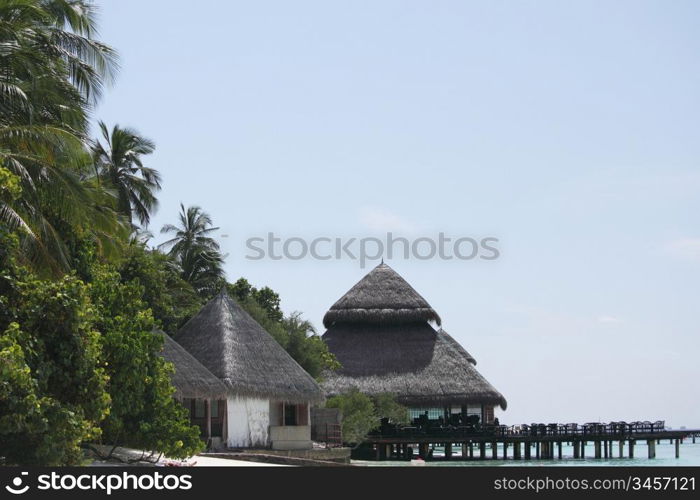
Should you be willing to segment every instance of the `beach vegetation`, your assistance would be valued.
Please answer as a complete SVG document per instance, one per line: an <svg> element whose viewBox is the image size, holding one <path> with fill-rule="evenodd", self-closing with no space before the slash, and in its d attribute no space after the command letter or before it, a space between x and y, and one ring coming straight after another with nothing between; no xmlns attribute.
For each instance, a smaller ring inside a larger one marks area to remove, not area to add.
<svg viewBox="0 0 700 500"><path fill-rule="evenodd" d="M143 156L153 153L155 149L155 144L131 128L125 128L115 125L111 130L102 122L98 122L102 138L95 140L92 149L94 167L98 182L116 193L116 211L132 225L135 217L143 227L148 225L152 213L156 210L158 203L155 193L161 189L161 178L158 171L144 165Z"/></svg>
<svg viewBox="0 0 700 500"><path fill-rule="evenodd" d="M243 279L228 285L212 219L201 207L182 204L177 223L164 225L162 232L170 237L161 248L150 248L148 225L157 208L162 181L160 173L148 165L156 144L134 128L97 122L97 138L91 138L91 117L105 91L118 72L117 51L96 38L96 9L90 0L5 0L0 5L0 265L0 464L76 465L82 461L82 448L92 443L134 447L178 458L195 454L204 447L184 408L173 398L172 367L161 356L163 337L152 332L159 328L172 335L192 317L207 300L226 287L255 319L314 377L338 365L310 323L296 313L286 316L281 312L279 295L268 287L256 288Z"/></svg>
<svg viewBox="0 0 700 500"><path fill-rule="evenodd" d="M389 393L381 393L373 396L369 396L361 392L356 387L346 392L329 398L326 403L327 408L337 408L341 411L342 419L342 434L343 442L350 445L358 445L362 443L370 432L380 427L382 420L386 420L394 424L405 424L409 421L407 408L397 402L396 395Z"/></svg>
<svg viewBox="0 0 700 500"><path fill-rule="evenodd" d="M162 227L161 233L174 236L160 245L159 249L168 250L168 255L173 258L180 271L181 277L193 287L203 297L210 298L218 292L225 284L223 267L224 259L220 251L219 243L212 237L212 233L220 229L213 226L210 215L197 206L186 207L182 203L177 224L167 224Z"/></svg>
<svg viewBox="0 0 700 500"><path fill-rule="evenodd" d="M353 389L345 393L331 397L326 402L326 407L340 409L342 417L342 438L344 443L351 445L358 445L362 443L369 432L378 426L379 422L375 412L375 408L371 398L355 389Z"/></svg>

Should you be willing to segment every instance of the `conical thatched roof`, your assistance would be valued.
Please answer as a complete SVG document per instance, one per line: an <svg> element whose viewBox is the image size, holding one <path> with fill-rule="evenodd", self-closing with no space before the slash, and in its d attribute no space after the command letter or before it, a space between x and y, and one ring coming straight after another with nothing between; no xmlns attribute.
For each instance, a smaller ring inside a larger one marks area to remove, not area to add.
<svg viewBox="0 0 700 500"><path fill-rule="evenodd" d="M476 366L477 363L474 357L446 332L444 329L440 328L438 331L438 335L442 336L447 343L453 348L459 352L462 356L472 364Z"/></svg>
<svg viewBox="0 0 700 500"><path fill-rule="evenodd" d="M434 321L439 325L441 321L439 316L422 296L415 291L412 286L390 267L383 263L372 270L335 303L325 315L323 321L324 325L328 328L335 324L348 323L363 323L386 324L408 323L418 321Z"/></svg>
<svg viewBox="0 0 700 500"><path fill-rule="evenodd" d="M223 291L205 305L196 316L189 321L176 333L175 338L183 347L229 387L237 395L268 397L294 403L323 401L323 393L314 379L297 364L294 360L257 322Z"/></svg>
<svg viewBox="0 0 700 500"><path fill-rule="evenodd" d="M165 339L161 354L165 360L173 364L175 370L171 379L176 391L175 396L179 398L208 398L215 399L224 398L229 390L223 383L173 339L162 331L157 331L153 333L161 336Z"/></svg>
<svg viewBox="0 0 700 500"><path fill-rule="evenodd" d="M413 406L438 406L450 404L457 405L483 403L499 405L505 410L507 403L505 398L477 371L468 353L444 332L437 332L427 322L393 325L344 324L333 326L323 335L323 339L342 366L338 371L325 373L322 385L327 396L343 393L355 387L365 394L395 393L402 404Z"/></svg>

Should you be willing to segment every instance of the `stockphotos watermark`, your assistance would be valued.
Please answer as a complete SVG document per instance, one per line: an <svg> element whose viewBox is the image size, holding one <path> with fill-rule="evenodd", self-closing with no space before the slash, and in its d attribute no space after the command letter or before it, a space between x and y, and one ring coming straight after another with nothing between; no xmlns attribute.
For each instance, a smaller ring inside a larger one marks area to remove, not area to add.
<svg viewBox="0 0 700 500"><path fill-rule="evenodd" d="M14 495L22 495L32 489L43 491L86 491L103 492L110 496L114 491L126 490L131 491L161 491L190 490L192 486L192 476L188 474L165 474L158 471L153 472L134 474L128 472L110 473L91 473L77 474L53 472L36 476L36 483L33 488L24 480L28 478L28 472L22 472L12 479L11 483L5 486L6 491Z"/></svg>
<svg viewBox="0 0 700 500"><path fill-rule="evenodd" d="M365 268L368 261L374 261L383 258L392 259L396 258L424 260L436 259L447 260L495 260L500 257L499 242L498 238L490 236L481 238L463 236L451 237L442 232L438 233L437 237L422 236L411 239L394 235L391 231L383 238L376 237L348 238L321 236L312 239L295 236L286 238L277 237L272 231L265 236L250 237L246 241L247 253L244 257L249 260L261 260L265 259L278 260L286 259L296 261L309 258L317 260L337 260L346 259L358 261L361 268Z"/></svg>

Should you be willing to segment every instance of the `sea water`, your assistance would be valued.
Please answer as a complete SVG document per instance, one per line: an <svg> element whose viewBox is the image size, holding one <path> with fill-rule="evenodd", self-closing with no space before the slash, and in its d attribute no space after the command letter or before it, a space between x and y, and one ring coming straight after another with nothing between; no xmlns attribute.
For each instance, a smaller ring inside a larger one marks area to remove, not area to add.
<svg viewBox="0 0 700 500"><path fill-rule="evenodd" d="M434 457L438 460L426 462L426 466L450 467L455 466L586 466L700 466L700 442L693 444L689 437L680 446L680 457L675 459L675 445L670 443L668 439L656 444L656 457L649 460L646 440L637 441L634 447L634 458L628 458L629 444L625 441L623 451L623 458L618 458L619 450L618 442L613 442L613 458L596 459L594 446L591 441L585 446L585 459L573 459L573 447L563 444L562 451L563 458L559 461L556 446L554 451L555 459L534 459L536 448L532 447L532 460L519 459L512 459L513 445L508 446L508 460L503 460L503 445L498 446L498 460L492 460L492 450L488 446L485 460L478 460L479 452L478 445L474 449L474 460L458 460L461 453L461 446L454 446L453 451L453 458L449 461L440 460L444 455L444 449L440 447L434 447ZM408 466L411 462L403 461L367 461L353 460L352 464L371 466ZM524 457L524 450L520 452Z"/></svg>

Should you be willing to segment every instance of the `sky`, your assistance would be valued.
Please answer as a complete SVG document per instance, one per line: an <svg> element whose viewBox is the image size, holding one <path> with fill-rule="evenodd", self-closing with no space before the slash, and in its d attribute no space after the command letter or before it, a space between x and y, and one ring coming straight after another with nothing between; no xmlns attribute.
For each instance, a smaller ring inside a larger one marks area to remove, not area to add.
<svg viewBox="0 0 700 500"><path fill-rule="evenodd" d="M498 260L391 259L387 261L439 312L445 329L477 359L477 368L508 400L508 410L498 414L501 423L665 420L670 426L700 427L700 339L698 321L700 282L700 64L699 2L689 1L306 1L224 1L142 0L100 0L100 37L121 53L121 74L93 115L96 120L133 127L157 143L157 151L145 161L164 176L159 209L150 226L157 244L161 225L176 221L180 203L200 206L213 217L226 258L226 272L231 281L243 276L256 286L270 286L281 295L284 312L300 311L323 333L323 313L379 261L368 262L363 270L355 259L247 260L246 239L273 233L281 238L340 238L385 237L387 232L412 240L444 233L453 237L498 238Z"/></svg>

